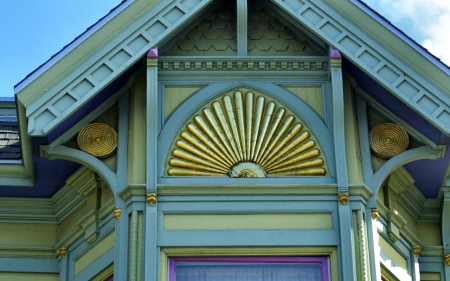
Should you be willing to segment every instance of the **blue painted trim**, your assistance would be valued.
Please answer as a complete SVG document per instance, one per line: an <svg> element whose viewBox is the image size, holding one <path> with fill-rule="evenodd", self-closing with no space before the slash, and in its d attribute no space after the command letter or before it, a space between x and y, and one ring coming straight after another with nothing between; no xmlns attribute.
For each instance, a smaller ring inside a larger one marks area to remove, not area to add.
<svg viewBox="0 0 450 281"><path fill-rule="evenodd" d="M123 211L127 209L125 203L118 195L118 200L116 200L116 208L122 209L122 213L120 219L115 221L115 235L114 258L114 276L116 280L128 280L128 267L129 255L128 251L129 247L129 213Z"/></svg>
<svg viewBox="0 0 450 281"><path fill-rule="evenodd" d="M371 183L369 186L372 191L374 195L369 200L369 207L376 208L376 196L382 183L394 170L403 165L410 162L421 159L436 159L442 157L442 150L438 149L434 149L427 146L420 147L405 151L393 157L386 162L374 175Z"/></svg>
<svg viewBox="0 0 450 281"><path fill-rule="evenodd" d="M158 114L159 97L158 96L158 69L157 64L154 66L147 66L146 81L146 119L147 128L146 129L146 178L146 192L156 192L157 188L157 165L152 164L158 157L160 151L158 149L158 126L160 118ZM157 58L153 58L153 60L157 60Z"/></svg>
<svg viewBox="0 0 450 281"><path fill-rule="evenodd" d="M33 273L59 273L59 264L57 259L50 259L28 258L0 258L0 272L10 272Z"/></svg>
<svg viewBox="0 0 450 281"><path fill-rule="evenodd" d="M117 176L118 190L123 190L127 185L128 158L128 141L129 133L128 135L129 123L129 92L120 97L118 104L119 109L118 132L117 158Z"/></svg>
<svg viewBox="0 0 450 281"><path fill-rule="evenodd" d="M107 182L113 193L116 203L120 198L117 193L118 193L118 180L116 174L107 167L102 161L91 155L87 153L80 150L75 149L62 146L58 146L56 147L45 151L45 152L48 159L62 159L72 161L86 166L91 169L97 173Z"/></svg>
<svg viewBox="0 0 450 281"><path fill-rule="evenodd" d="M380 272L377 272L376 268L380 265L375 263L379 262L378 258L379 254L375 252L375 239L374 234L376 230L377 226L376 227L375 221L372 217L371 210L370 208L366 208L365 211L365 219L366 231L368 246L367 248L368 252L368 266L370 269L370 276L371 280L381 280L381 277Z"/></svg>
<svg viewBox="0 0 450 281"><path fill-rule="evenodd" d="M444 276L444 267L447 267L444 263L443 258L442 256L420 256L419 259L420 272L436 272L441 274L441 280L446 280Z"/></svg>
<svg viewBox="0 0 450 281"><path fill-rule="evenodd" d="M247 15L248 13L247 0L236 0L237 23L236 34L237 32L237 52L238 56L247 56L247 51L248 47L247 40L247 27L248 19Z"/></svg>
<svg viewBox="0 0 450 281"><path fill-rule="evenodd" d="M192 95L179 106L168 119L158 139L158 177L164 177L164 171L166 163L166 158L170 153L170 149L173 141L179 131L191 116L212 100L221 95L241 87L246 87L265 94L278 101L299 117L302 122L309 128L323 150L328 166L330 177L334 176L335 172L332 137L328 129L319 115L307 104L290 92L280 86L267 82L220 82L206 86ZM267 184L271 179L265 178ZM280 182L280 177L275 181Z"/></svg>
<svg viewBox="0 0 450 281"><path fill-rule="evenodd" d="M158 202L156 202L152 205L146 204L144 219L144 247L145 251L143 251L144 259L143 263L144 265L144 280L158 280L159 270L159 254L160 256L159 245L158 224L160 220L158 214Z"/></svg>
<svg viewBox="0 0 450 281"><path fill-rule="evenodd" d="M369 139L369 133L367 115L366 107L366 103L364 99L358 95L355 95L356 103L356 109L358 129L359 134L360 148L362 169L364 182L368 187L372 181L373 176L373 172L371 160L371 151ZM378 196L374 192L373 196Z"/></svg>

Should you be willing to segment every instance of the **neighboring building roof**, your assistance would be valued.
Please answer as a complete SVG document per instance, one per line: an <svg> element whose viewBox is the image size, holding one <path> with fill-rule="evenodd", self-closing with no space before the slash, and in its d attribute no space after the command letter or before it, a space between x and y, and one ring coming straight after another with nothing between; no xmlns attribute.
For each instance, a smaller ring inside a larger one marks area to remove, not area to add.
<svg viewBox="0 0 450 281"><path fill-rule="evenodd" d="M21 160L21 154L20 147L18 126L17 117L0 117L0 164L4 160Z"/></svg>

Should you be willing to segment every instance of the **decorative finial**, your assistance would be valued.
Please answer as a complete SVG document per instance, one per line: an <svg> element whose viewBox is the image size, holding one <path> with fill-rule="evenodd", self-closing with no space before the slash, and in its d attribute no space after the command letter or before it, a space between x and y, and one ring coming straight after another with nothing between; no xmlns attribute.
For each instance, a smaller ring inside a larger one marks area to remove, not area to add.
<svg viewBox="0 0 450 281"><path fill-rule="evenodd" d="M119 219L121 215L121 209L114 209L114 216L116 220L120 220Z"/></svg>
<svg viewBox="0 0 450 281"><path fill-rule="evenodd" d="M348 193L342 193L338 195L339 201L344 205L349 201L349 197Z"/></svg>
<svg viewBox="0 0 450 281"><path fill-rule="evenodd" d="M340 53L339 50L335 49L330 49L330 53L331 67L339 67L340 69L342 62L342 58Z"/></svg>
<svg viewBox="0 0 450 281"><path fill-rule="evenodd" d="M416 245L414 245L413 250L414 254L417 256L420 254L421 250L420 246Z"/></svg>
<svg viewBox="0 0 450 281"><path fill-rule="evenodd" d="M158 48L152 48L148 51L147 56L149 58L158 58Z"/></svg>
<svg viewBox="0 0 450 281"><path fill-rule="evenodd" d="M157 196L155 193L149 193L148 195L147 193L146 200L150 205L152 205L156 202Z"/></svg>
<svg viewBox="0 0 450 281"><path fill-rule="evenodd" d="M66 247L62 247L58 250L60 251L59 253L62 258L63 258L65 257L67 252L67 248Z"/></svg>
<svg viewBox="0 0 450 281"><path fill-rule="evenodd" d="M377 219L379 217L379 213L378 209L373 209L371 210L372 214L372 218L374 219Z"/></svg>

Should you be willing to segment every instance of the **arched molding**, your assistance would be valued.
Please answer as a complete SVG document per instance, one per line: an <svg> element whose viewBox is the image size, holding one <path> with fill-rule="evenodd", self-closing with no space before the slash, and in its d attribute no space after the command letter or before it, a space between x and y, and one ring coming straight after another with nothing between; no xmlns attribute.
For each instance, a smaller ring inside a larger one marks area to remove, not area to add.
<svg viewBox="0 0 450 281"><path fill-rule="evenodd" d="M393 157L383 164L383 166L373 175L370 187L374 195L371 199L371 204L370 208L376 208L376 196L384 180L393 172L398 168L403 165L417 160L424 159L437 159L443 156L446 148L445 146L440 146L435 149L427 146L423 146L417 148L411 149L403 152Z"/></svg>
<svg viewBox="0 0 450 281"><path fill-rule="evenodd" d="M321 118L310 106L290 92L283 88L272 83L266 82L222 82L209 85L195 93L179 106L171 115L164 126L158 140L158 177L164 177L165 164L170 153L171 145L181 129L185 124L197 111L216 98L224 94L240 88L245 88L268 96L277 101L296 115L310 130L315 137L323 151L324 155L327 160L329 173L328 177L334 177L335 173L332 139L331 133Z"/></svg>
<svg viewBox="0 0 450 281"><path fill-rule="evenodd" d="M95 172L105 181L112 191L114 198L115 202L121 201L120 197L118 194L119 190L119 186L118 179L115 173L108 168L102 161L91 155L83 151L63 146L59 146L49 149L45 146L41 146L41 154L47 158L51 160L55 159L59 159L72 161L83 165L89 168Z"/></svg>

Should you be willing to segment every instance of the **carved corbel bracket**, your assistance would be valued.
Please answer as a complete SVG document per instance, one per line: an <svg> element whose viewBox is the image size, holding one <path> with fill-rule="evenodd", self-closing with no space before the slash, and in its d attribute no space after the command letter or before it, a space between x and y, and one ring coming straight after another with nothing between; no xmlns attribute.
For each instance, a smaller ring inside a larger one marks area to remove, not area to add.
<svg viewBox="0 0 450 281"><path fill-rule="evenodd" d="M81 219L78 223L84 231L85 235L85 240L89 242L89 243L93 243L97 238L99 233L98 218L98 214L97 210L91 210L85 217Z"/></svg>
<svg viewBox="0 0 450 281"><path fill-rule="evenodd" d="M400 237L400 229L402 229L406 224L406 222L399 214L395 209L390 209L387 214L388 230L388 234L390 238L393 242L396 242Z"/></svg>

